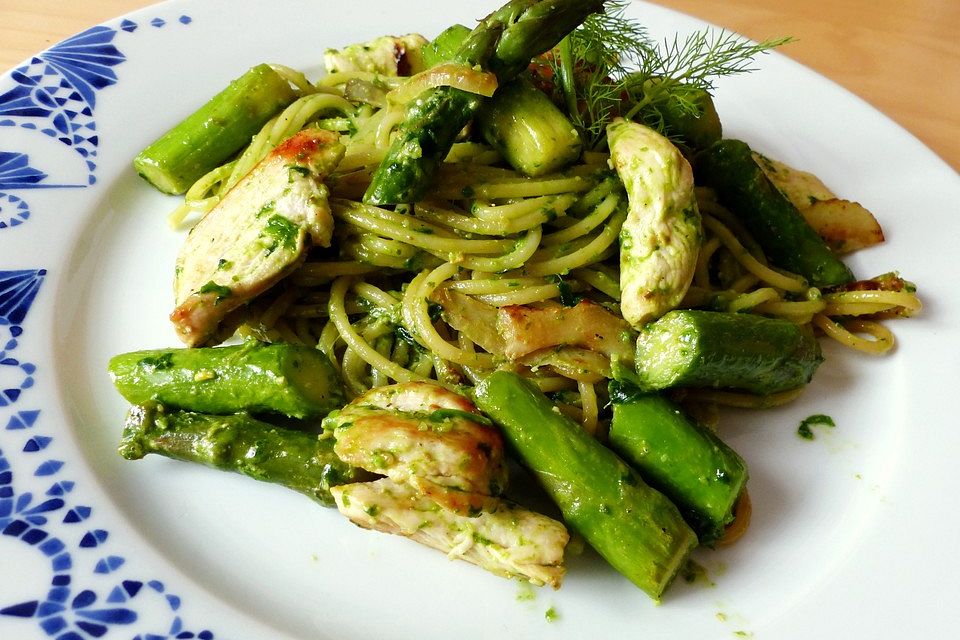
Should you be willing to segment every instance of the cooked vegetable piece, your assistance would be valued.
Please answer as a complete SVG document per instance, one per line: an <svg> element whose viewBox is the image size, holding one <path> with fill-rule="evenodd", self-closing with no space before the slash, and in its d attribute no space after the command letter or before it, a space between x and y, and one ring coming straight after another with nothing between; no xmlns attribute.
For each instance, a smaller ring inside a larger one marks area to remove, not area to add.
<svg viewBox="0 0 960 640"><path fill-rule="evenodd" d="M333 453L333 440L293 429L282 428L256 419L247 414L218 415L170 410L156 403L132 406L127 418L118 451L127 460L136 460L152 453L179 460L198 463L223 470L237 472L262 481L279 484L304 494L326 506L333 506L334 502L329 490L334 486L366 479L366 473L345 463Z"/></svg>
<svg viewBox="0 0 960 640"><path fill-rule="evenodd" d="M804 277L814 286L827 287L847 283L854 279L852 272L830 249L804 219L793 204L768 178L753 157L750 147L740 140L724 139L712 145L697 156L695 169L698 182L715 190L721 203L728 207L744 225L775 265Z"/></svg>
<svg viewBox="0 0 960 640"><path fill-rule="evenodd" d="M448 153L457 135L476 113L482 102L482 97L455 88L443 86L426 91L408 105L405 116L385 157L374 174L370 185L363 197L364 202L375 204L390 204L418 201L433 180L438 168ZM477 65L496 74L500 85L509 82L529 64L531 58L550 49L590 14L602 8L603 0L512 0L485 18L464 41L451 62L472 67Z"/></svg>
<svg viewBox="0 0 960 640"><path fill-rule="evenodd" d="M553 403L529 381L511 372L501 370L491 374L476 387L475 394L478 406L499 425L523 464L532 470L540 483L559 507L566 522L581 535L616 569L655 599L659 599L697 543L696 537L674 505L660 493L646 485L637 473L612 452L586 433L575 423L555 411Z"/></svg>
<svg viewBox="0 0 960 640"><path fill-rule="evenodd" d="M801 210L817 201L834 199L838 197L814 174L791 167L784 163L754 151L752 156L764 174L790 201L797 209Z"/></svg>
<svg viewBox="0 0 960 640"><path fill-rule="evenodd" d="M734 517L733 509L748 478L747 468L742 458L718 438L714 432L691 419L681 408L662 396L645 392L611 381L610 388L613 416L609 432L610 446L639 472L645 481L668 497L678 508L696 532L701 543L709 544L718 539Z"/></svg>
<svg viewBox="0 0 960 640"><path fill-rule="evenodd" d="M872 213L859 203L840 199L814 174L793 168L781 162L755 152L753 157L763 172L770 180L797 209L804 219L835 253L842 254L873 246L884 241L883 231Z"/></svg>
<svg viewBox="0 0 960 640"><path fill-rule="evenodd" d="M408 34L403 36L382 36L368 42L353 44L341 49L327 49L324 53L324 65L327 73L360 71L389 76L410 76L425 69L421 52L428 40L419 34Z"/></svg>
<svg viewBox="0 0 960 640"><path fill-rule="evenodd" d="M827 244L832 250L839 254L849 253L861 249L870 247L885 241L882 229L872 213L859 203L840 199L818 200L799 211L807 222Z"/></svg>
<svg viewBox="0 0 960 640"><path fill-rule="evenodd" d="M461 24L455 24L446 29L423 47L422 52L424 67L428 69L439 64L453 60L463 42L471 34L471 28Z"/></svg>
<svg viewBox="0 0 960 640"><path fill-rule="evenodd" d="M562 557L570 536L562 523L504 500L496 499L491 509L469 517L438 508L437 503L408 485L386 478L373 482L352 484L335 487L332 492L339 510L353 522L361 527L404 536L445 553L450 557L466 560L498 575L523 579L537 585L548 585L559 589L565 570Z"/></svg>
<svg viewBox="0 0 960 640"><path fill-rule="evenodd" d="M768 394L796 388L808 383L822 360L819 344L814 336L790 321L753 315L695 310L675 310L645 327L637 340L636 363L637 383L643 390L654 390L672 387L704 387L741 389L758 394Z"/></svg>
<svg viewBox="0 0 960 640"><path fill-rule="evenodd" d="M672 95L657 105L657 112L664 126L664 132L671 138L693 151L704 149L722 138L722 125L711 95L706 90L689 88L683 92L684 100L694 105L698 111L699 116L681 105L676 96ZM640 117L644 115L641 110Z"/></svg>
<svg viewBox="0 0 960 640"><path fill-rule="evenodd" d="M692 282L702 236L699 213L694 192L693 174L689 164L677 148L666 138L644 125L617 119L606 128L612 162L627 191L630 211L620 233L620 273L621 309L623 316L631 325L638 327L659 317L679 304Z"/></svg>
<svg viewBox="0 0 960 640"><path fill-rule="evenodd" d="M136 172L159 190L168 194L182 194L199 178L226 161L248 143L267 121L296 99L297 94L288 81L266 64L260 64L250 69L193 113L138 154L134 161Z"/></svg>
<svg viewBox="0 0 960 640"><path fill-rule="evenodd" d="M449 152L456 137L479 108L481 97L450 86L442 86L426 91L408 105L402 122L387 154L374 174L370 184L363 196L363 202L380 205L418 201L432 180L439 165Z"/></svg>
<svg viewBox="0 0 960 640"><path fill-rule="evenodd" d="M109 373L118 391L133 405L157 401L171 408L215 414L243 412L262 413L276 413L298 418L321 417L344 404L345 398L339 377L326 355L313 348L283 343L267 344L250 341L245 344L225 347L136 351L115 356L108 362Z"/></svg>
<svg viewBox="0 0 960 640"><path fill-rule="evenodd" d="M500 87L492 99L485 102L478 113L476 122L485 140L502 155L513 168L527 176L536 177L557 171L578 158L582 150L582 144L578 132L570 121L548 96L522 77L504 86Z"/></svg>
<svg viewBox="0 0 960 640"><path fill-rule="evenodd" d="M278 145L225 195L219 203L192 229L178 255L175 281L176 307L170 317L182 341L189 346L202 345L209 340L227 315L270 288L300 264L311 246L328 247L332 239L333 221L327 200L328 190L321 180L336 167L345 152L336 133L308 127Z"/></svg>

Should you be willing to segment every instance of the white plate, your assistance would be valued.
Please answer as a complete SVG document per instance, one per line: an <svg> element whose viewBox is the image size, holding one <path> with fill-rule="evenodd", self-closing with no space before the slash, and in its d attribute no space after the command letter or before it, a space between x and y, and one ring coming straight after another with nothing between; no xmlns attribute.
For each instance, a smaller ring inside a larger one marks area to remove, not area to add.
<svg viewBox="0 0 960 640"><path fill-rule="evenodd" d="M791 164L814 171L843 196L864 202L881 220L889 242L850 259L856 274L867 277L895 268L918 283L927 308L918 319L893 323L900 345L890 357L874 358L827 346L827 360L803 400L783 410L727 415L722 432L749 462L755 522L734 548L697 554L713 584L678 582L658 607L590 552L573 559L561 591L527 589L402 539L359 530L338 515L280 488L155 457L134 464L114 454L125 406L103 372L108 357L121 351L178 344L168 322L173 256L182 236L166 228L165 215L174 203L136 178L129 162L135 153L250 65L271 60L317 73L323 50L387 33L437 33L444 25L482 17L496 1L441 5L424 0L351 2L182 0L145 9L63 42L0 79L0 532L0 638L36 638L575 638L614 637L675 638L947 637L953 630L960 577L953 534L958 530L956 458L960 445L952 404L960 378L954 267L960 196L959 176L912 137L852 95L777 54L762 58L762 72L720 83L717 104L729 134ZM661 37L700 26L694 20L639 2L630 10ZM838 427L810 442L796 437L798 421L813 412L833 415Z"/></svg>

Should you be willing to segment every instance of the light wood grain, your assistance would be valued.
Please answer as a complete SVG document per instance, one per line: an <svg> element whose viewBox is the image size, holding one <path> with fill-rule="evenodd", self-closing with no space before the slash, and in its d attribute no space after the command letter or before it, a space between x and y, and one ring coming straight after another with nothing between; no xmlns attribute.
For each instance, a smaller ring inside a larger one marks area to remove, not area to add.
<svg viewBox="0 0 960 640"><path fill-rule="evenodd" d="M720 0L659 0L659 4L674 8L756 39L791 34L798 40L780 51L859 95L905 127L954 167L960 171L960 48L956 33L960 25L960 0ZM0 0L0 69L12 68L33 54L85 28L150 4L149 0L84 0L76 3L59 0Z"/></svg>

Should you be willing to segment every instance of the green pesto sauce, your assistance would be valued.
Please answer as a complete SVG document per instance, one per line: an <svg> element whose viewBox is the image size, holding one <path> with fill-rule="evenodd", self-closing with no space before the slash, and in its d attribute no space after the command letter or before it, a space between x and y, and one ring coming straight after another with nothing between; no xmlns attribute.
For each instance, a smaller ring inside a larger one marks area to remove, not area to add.
<svg viewBox="0 0 960 640"><path fill-rule="evenodd" d="M559 616L555 608L552 606L546 610L544 615L547 622L553 622L557 620Z"/></svg>
<svg viewBox="0 0 960 640"><path fill-rule="evenodd" d="M274 242L274 248L281 247L287 251L293 251L296 249L297 239L300 231L300 227L281 215L273 215L268 220L263 230L262 236L271 238Z"/></svg>
<svg viewBox="0 0 960 640"><path fill-rule="evenodd" d="M491 420L485 416L465 411L454 409L443 408L435 410L429 413L427 417L428 421L436 423L443 422L452 418L461 418L486 426L492 426L493 424Z"/></svg>
<svg viewBox="0 0 960 640"><path fill-rule="evenodd" d="M275 201L270 201L263 205L256 215L257 218L273 213L275 206Z"/></svg>
<svg viewBox="0 0 960 640"><path fill-rule="evenodd" d="M693 560L688 560L681 570L681 576L683 580L689 584L698 583L711 587L716 586L714 581L709 578L706 568Z"/></svg>
<svg viewBox="0 0 960 640"><path fill-rule="evenodd" d="M808 440L814 440L815 436L812 427L817 426L835 427L835 423L831 417L823 414L816 414L808 417L803 420L798 427L797 431L797 435L802 438Z"/></svg>
<svg viewBox="0 0 960 640"><path fill-rule="evenodd" d="M208 369L204 369L195 373L193 379L196 382L203 382L207 381L212 380L218 377L218 374L214 371Z"/></svg>
<svg viewBox="0 0 960 640"><path fill-rule="evenodd" d="M310 169L307 167L299 165L288 165L288 181L292 183L295 181L297 177L309 177L311 173Z"/></svg>
<svg viewBox="0 0 960 640"><path fill-rule="evenodd" d="M570 307L574 307L582 300L582 296L575 295L570 285L558 276L556 276L559 295L559 300L563 306Z"/></svg>
<svg viewBox="0 0 960 640"><path fill-rule="evenodd" d="M472 537L474 542L481 545L485 546L489 546L493 544L492 540L489 539L476 532L474 532Z"/></svg>
<svg viewBox="0 0 960 640"><path fill-rule="evenodd" d="M215 293L217 296L215 303L216 304L232 295L232 290L228 287L221 285L219 285L212 281L209 281L199 289L199 294Z"/></svg>
<svg viewBox="0 0 960 640"><path fill-rule="evenodd" d="M173 367L173 354L170 352L166 352L156 356L149 356L142 359L137 364L151 371L159 371L171 368Z"/></svg>
<svg viewBox="0 0 960 640"><path fill-rule="evenodd" d="M516 601L531 601L536 599L536 593L530 583L524 581L520 581L518 591L516 597Z"/></svg>

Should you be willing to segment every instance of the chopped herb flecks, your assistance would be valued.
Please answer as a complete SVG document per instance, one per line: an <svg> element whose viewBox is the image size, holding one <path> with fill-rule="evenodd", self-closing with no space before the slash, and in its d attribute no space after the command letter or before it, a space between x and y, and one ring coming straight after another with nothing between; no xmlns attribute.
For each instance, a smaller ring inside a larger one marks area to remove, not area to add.
<svg viewBox="0 0 960 640"><path fill-rule="evenodd" d="M228 287L221 285L219 285L212 281L209 281L199 289L199 294L215 293L217 296L215 303L216 304L232 295L232 290Z"/></svg>
<svg viewBox="0 0 960 640"><path fill-rule="evenodd" d="M286 218L280 215L273 215L268 220L261 235L270 238L274 243L271 250L281 247L287 251L294 251L296 248L298 236L300 232L300 227Z"/></svg>
<svg viewBox="0 0 960 640"><path fill-rule="evenodd" d="M808 417L801 422L797 430L797 435L806 440L812 440L816 438L811 427L818 425L829 427L835 427L835 423L831 417L821 414L816 414Z"/></svg>
<svg viewBox="0 0 960 640"><path fill-rule="evenodd" d="M139 364L152 371L160 371L173 367L172 352L166 352L160 355L145 357L139 361Z"/></svg>

